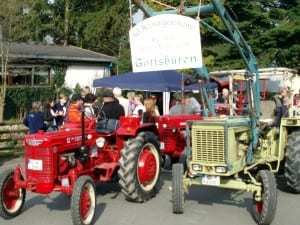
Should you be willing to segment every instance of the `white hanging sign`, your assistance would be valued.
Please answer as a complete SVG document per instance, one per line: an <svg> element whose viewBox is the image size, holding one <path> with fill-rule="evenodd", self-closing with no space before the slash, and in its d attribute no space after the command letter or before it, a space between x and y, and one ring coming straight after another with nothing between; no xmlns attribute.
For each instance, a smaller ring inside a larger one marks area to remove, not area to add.
<svg viewBox="0 0 300 225"><path fill-rule="evenodd" d="M163 70L194 68L202 67L202 58L201 43L199 22L192 18L180 15L162 14L146 19L139 23L129 31L132 63L133 72L156 71Z"/></svg>

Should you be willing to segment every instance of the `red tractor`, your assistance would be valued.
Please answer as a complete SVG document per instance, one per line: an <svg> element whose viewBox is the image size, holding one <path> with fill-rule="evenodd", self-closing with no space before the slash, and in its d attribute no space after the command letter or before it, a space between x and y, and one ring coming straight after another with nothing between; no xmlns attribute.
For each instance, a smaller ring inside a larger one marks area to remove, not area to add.
<svg viewBox="0 0 300 225"><path fill-rule="evenodd" d="M96 198L95 183L112 181L118 178L121 189L127 200L135 202L144 202L155 196L159 190L162 159L168 155L171 159L178 160L185 147L185 137L184 132L186 120L200 119L200 115L186 115L184 116L161 116L156 118L156 123L150 123L140 124L141 117L130 116L122 117L118 120L108 120L105 128L99 128L95 120L85 124L66 124L61 130L53 132L40 132L36 134L26 135L25 140L25 171L23 172L18 164L16 168L4 171L0 176L0 216L7 220L20 214L25 201L26 190L42 194L48 194L54 191L61 192L71 196L71 212L73 223L77 225L87 225L92 223L95 214Z"/></svg>

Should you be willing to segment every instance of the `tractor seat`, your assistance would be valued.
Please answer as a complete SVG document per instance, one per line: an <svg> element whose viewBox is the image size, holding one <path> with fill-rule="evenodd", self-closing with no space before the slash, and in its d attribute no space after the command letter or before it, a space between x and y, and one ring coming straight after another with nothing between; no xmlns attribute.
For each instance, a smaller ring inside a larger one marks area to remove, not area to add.
<svg viewBox="0 0 300 225"><path fill-rule="evenodd" d="M103 133L107 134L112 132L118 129L120 125L120 124L119 120L115 119L103 119L98 122L97 121L96 128L96 132L99 133Z"/></svg>

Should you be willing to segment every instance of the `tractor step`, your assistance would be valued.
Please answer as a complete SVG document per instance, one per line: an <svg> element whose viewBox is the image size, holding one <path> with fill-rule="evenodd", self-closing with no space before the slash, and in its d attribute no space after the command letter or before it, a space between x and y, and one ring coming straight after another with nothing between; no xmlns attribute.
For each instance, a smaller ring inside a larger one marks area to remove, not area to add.
<svg viewBox="0 0 300 225"><path fill-rule="evenodd" d="M95 168L100 170L100 181L102 182L106 182L111 181L112 177L112 176L118 168L119 167L119 163L111 162L107 163L103 163L100 165L95 166Z"/></svg>

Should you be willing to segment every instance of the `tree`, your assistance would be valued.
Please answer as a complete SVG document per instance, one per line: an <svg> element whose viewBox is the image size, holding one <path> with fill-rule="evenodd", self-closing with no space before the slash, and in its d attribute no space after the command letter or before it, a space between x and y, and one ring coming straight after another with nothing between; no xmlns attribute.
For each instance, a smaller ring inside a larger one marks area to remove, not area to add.
<svg viewBox="0 0 300 225"><path fill-rule="evenodd" d="M258 67L268 67L273 66L284 67L288 67L296 69L300 69L300 42L299 38L300 28L300 17L299 13L300 7L300 0L254 0L250 1L230 0L222 1L248 43L251 47L257 59ZM201 26L201 37L202 41L204 62L211 71L225 69L241 69L243 65L238 53L234 47L230 45L225 45L214 32L211 32ZM151 0L143 0L147 3L158 10L166 9L171 7L175 8L180 5L181 0L160 0L154 2ZM226 31L222 26L222 22L215 16L205 17L200 15L202 20L216 28L221 32L226 35ZM186 0L184 6L197 6L200 1ZM210 4L212 1L202 1L202 4ZM158 5L157 2L163 3Z"/></svg>
<svg viewBox="0 0 300 225"><path fill-rule="evenodd" d="M287 67L299 69L300 54L299 50L300 46L299 36L300 32L300 18L299 14L300 6L300 2L296 0L289 1L285 0L270 0L246 1L228 0L226 2L226 6L232 14L232 17L239 23L237 23L241 31L245 36L249 43L257 59L259 67L268 67L272 66Z"/></svg>
<svg viewBox="0 0 300 225"><path fill-rule="evenodd" d="M1 1L0 4L0 40L1 62L1 80L0 103L0 122L4 121L3 120L5 102L7 85L6 84L7 77L8 71L8 65L10 60L9 53L10 43L15 40L16 34L14 34L14 28L18 27L18 24L23 20L26 15L26 11L27 7L31 5L31 0L12 0L10 1Z"/></svg>

